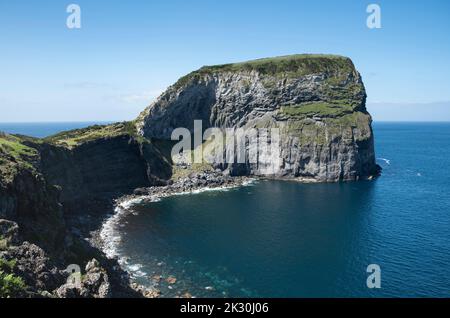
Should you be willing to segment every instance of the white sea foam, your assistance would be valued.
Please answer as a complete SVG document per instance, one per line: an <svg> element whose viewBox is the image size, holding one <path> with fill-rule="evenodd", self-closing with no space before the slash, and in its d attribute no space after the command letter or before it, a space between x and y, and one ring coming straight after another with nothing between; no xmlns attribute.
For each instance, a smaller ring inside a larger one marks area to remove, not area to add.
<svg viewBox="0 0 450 318"><path fill-rule="evenodd" d="M116 225L119 224L119 221L124 213L125 210L118 206L115 209L115 214L106 220L106 221L102 226L100 233L100 237L102 241L103 245L103 250L107 256L107 257L112 258L118 255L117 251L117 247L121 240L121 237L116 229Z"/></svg>
<svg viewBox="0 0 450 318"><path fill-rule="evenodd" d="M245 181L241 184L229 186L215 187L206 187L184 192L164 194L164 193L135 197L127 200L123 200L116 204L113 215L106 220L103 224L100 231L100 237L102 241L102 249L108 258L119 257L119 264L126 270L136 276L145 275L145 273L138 270L134 272L134 266L137 264L132 265L128 264L127 258L122 255L119 251L119 247L122 239L120 229L125 217L130 214L136 214L133 208L134 206L145 203L158 202L163 198L180 195L195 194L211 191L228 191L233 188L244 186L252 186L256 181L256 179L250 179Z"/></svg>
<svg viewBox="0 0 450 318"><path fill-rule="evenodd" d="M125 265L125 269L134 277L143 277L147 275L147 273L141 270L143 266L142 264L134 264L126 266Z"/></svg>
<svg viewBox="0 0 450 318"><path fill-rule="evenodd" d="M391 161L389 159L383 158L377 158L377 160L379 160L384 161L387 165L391 165L390 164Z"/></svg>
<svg viewBox="0 0 450 318"><path fill-rule="evenodd" d="M142 267L142 265L140 264L135 264L128 266L129 269L134 272L139 271Z"/></svg>

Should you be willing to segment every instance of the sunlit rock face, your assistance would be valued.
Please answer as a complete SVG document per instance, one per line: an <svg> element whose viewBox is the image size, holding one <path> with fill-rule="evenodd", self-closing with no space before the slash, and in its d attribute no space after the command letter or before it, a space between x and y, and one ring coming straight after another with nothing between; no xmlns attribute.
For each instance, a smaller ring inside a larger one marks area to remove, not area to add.
<svg viewBox="0 0 450 318"><path fill-rule="evenodd" d="M233 175L260 175L318 181L358 180L376 175L379 169L375 162L374 143L370 115L365 108L366 92L360 75L349 58L329 55L294 55L232 64L204 67L183 77L166 91L151 105L141 113L136 124L140 134L149 138L170 139L174 129L184 127L194 133L194 120L201 120L203 130L211 127L257 129L279 129L279 151L262 151L257 142L246 142L247 152L258 151L258 162L247 161L239 164L237 159L227 163L216 163L215 167L227 171ZM274 139L269 137L269 144Z"/></svg>

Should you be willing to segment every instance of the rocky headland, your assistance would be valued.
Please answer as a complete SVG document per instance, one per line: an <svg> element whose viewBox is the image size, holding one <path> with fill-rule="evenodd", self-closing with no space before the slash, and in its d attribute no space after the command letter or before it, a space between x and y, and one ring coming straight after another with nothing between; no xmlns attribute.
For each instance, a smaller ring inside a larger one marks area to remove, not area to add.
<svg viewBox="0 0 450 318"><path fill-rule="evenodd" d="M286 178L303 181L330 182L369 179L379 174L379 168L375 163L374 144L370 116L365 107L366 94L361 78L350 59L338 56L318 55L295 55L233 64L204 67L182 78L165 92L134 121L74 130L41 139L0 133L0 297L136 297L157 295L131 283L129 275L120 266L117 259L107 257L102 249L98 234L107 217L122 200L168 195L193 191L207 187L227 187L239 185L254 177ZM282 131L281 160L276 174L265 175L266 168L254 163L188 164L175 164L170 154L174 142L170 140L171 131L178 127L185 127L192 131L194 119L202 120L203 128L278 128ZM65 269L71 264L79 264L82 273L80 285L75 286L67 282L69 274Z"/></svg>
<svg viewBox="0 0 450 318"><path fill-rule="evenodd" d="M379 169L375 162L373 136L371 125L371 118L366 109L366 92L360 75L349 58L330 55L293 55L282 57L256 60L247 62L204 67L185 76L163 93L155 102L142 112L136 122L139 133L146 138L170 139L172 131L178 127L185 127L194 133L194 120L202 119L203 129L211 127L237 129L278 128L281 133L281 161L276 168L274 177L285 177L316 180L321 182L363 179L377 174ZM215 167L227 171L232 175L267 175L267 166L248 162L244 164L229 163L217 164ZM247 148L249 154L256 143L248 143Z"/></svg>

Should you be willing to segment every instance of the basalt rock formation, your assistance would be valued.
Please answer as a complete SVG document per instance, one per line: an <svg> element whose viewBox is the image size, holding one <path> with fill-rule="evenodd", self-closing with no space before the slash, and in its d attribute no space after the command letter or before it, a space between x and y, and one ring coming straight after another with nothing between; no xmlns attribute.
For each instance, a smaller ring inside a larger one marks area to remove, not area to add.
<svg viewBox="0 0 450 318"><path fill-rule="evenodd" d="M294 55L282 57L257 60L241 63L204 67L183 77L163 94L138 117L137 126L142 136L149 138L170 139L172 131L179 126L194 131L194 120L202 120L203 128L215 127L223 129L228 128L279 128L281 132L281 159L276 167L272 167L275 177L292 177L313 179L319 181L356 180L376 175L379 169L375 162L373 134L371 127L371 118L365 108L366 94L361 78L350 59L338 56L320 55ZM246 162L239 164L234 163L216 166L234 174L247 175L267 175L267 166ZM251 151L255 144L250 142L247 151Z"/></svg>

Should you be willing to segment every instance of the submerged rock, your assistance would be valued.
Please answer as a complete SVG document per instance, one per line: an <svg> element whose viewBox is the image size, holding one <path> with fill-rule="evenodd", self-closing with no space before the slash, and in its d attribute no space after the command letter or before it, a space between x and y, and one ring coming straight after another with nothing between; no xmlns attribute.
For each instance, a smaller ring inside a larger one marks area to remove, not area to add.
<svg viewBox="0 0 450 318"><path fill-rule="evenodd" d="M170 284L174 284L178 281L177 280L174 276L169 276L166 280L167 283Z"/></svg>

